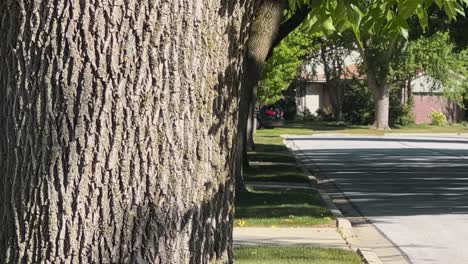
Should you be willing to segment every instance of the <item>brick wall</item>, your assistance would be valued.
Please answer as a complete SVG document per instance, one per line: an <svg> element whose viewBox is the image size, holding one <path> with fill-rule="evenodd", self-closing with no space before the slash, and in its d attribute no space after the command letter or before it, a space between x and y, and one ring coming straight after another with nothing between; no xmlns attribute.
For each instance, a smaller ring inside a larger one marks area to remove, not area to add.
<svg viewBox="0 0 468 264"><path fill-rule="evenodd" d="M442 111L446 116L449 122L454 122L463 121L464 113L462 109L453 103L444 98L440 96L434 95L413 95L414 105L413 111L415 118L417 124L424 123L431 123L430 114L434 111Z"/></svg>

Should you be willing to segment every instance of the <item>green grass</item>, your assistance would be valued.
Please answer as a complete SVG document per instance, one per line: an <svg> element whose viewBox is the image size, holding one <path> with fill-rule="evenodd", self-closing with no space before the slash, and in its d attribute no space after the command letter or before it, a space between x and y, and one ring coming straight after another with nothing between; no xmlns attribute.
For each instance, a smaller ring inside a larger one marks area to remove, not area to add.
<svg viewBox="0 0 468 264"><path fill-rule="evenodd" d="M259 226L267 227L274 226L283 227L328 225L332 224L333 219L331 214L323 203L319 195L316 191L311 189L301 190L291 190L286 188L282 189L254 189L250 188L248 192L242 192L237 195L236 200L236 218L235 225L248 227ZM296 159L283 143L283 138L279 137L283 132L277 134L278 129L268 129L266 130L259 130L255 137L256 146L254 151L249 152L249 159L251 162L251 167L246 170L245 181L288 183L308 183L308 178L296 164Z"/></svg>
<svg viewBox="0 0 468 264"><path fill-rule="evenodd" d="M337 249L327 249L308 247L258 247L240 247L234 249L235 263L238 264L307 264L315 263L322 264L358 264L362 263L360 258L355 252Z"/></svg>
<svg viewBox="0 0 468 264"><path fill-rule="evenodd" d="M410 125L401 127L394 127L390 130L386 131L380 131L373 129L369 126L362 126L348 125L342 122L332 122L310 121L291 121L281 128L257 130L258 136L272 136L276 137L282 135L307 135L325 133L363 134L378 135L382 135L386 133L468 133L468 127L461 124L454 124L442 126L435 126L427 124Z"/></svg>
<svg viewBox="0 0 468 264"><path fill-rule="evenodd" d="M331 214L324 205L318 193L312 189L308 190L270 189L264 189L260 190L251 190L248 192L240 193L236 198L235 226L248 227L258 226L269 227L274 226L281 227L296 227L303 226L326 225L332 224L333 219Z"/></svg>
<svg viewBox="0 0 468 264"><path fill-rule="evenodd" d="M266 135L260 134L261 129L258 135L255 136L255 143L256 141L255 151L249 152L249 160L255 162L261 162L257 164L253 163L251 167L246 170L246 181L259 181L282 182L308 182L307 176L297 167L295 158L283 144L283 139L279 136L266 134ZM267 130L271 132L275 130ZM261 164L265 162L268 164Z"/></svg>
<svg viewBox="0 0 468 264"><path fill-rule="evenodd" d="M308 183L308 179L306 175L300 170L297 167L294 163L290 163L278 165L273 164L271 165L262 165L252 166L246 170L247 175L245 180L252 181L280 182L304 183Z"/></svg>
<svg viewBox="0 0 468 264"><path fill-rule="evenodd" d="M396 127L389 131L389 133L468 133L468 127L461 124L454 124L442 126L435 126L427 124L414 124L416 125L411 125L403 127Z"/></svg>

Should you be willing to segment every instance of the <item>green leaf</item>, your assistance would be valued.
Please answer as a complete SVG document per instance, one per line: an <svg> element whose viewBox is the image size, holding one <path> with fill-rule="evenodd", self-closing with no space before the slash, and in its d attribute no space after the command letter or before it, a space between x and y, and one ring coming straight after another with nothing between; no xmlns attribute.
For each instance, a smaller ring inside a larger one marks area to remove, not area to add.
<svg viewBox="0 0 468 264"><path fill-rule="evenodd" d="M417 7L418 7L419 1L415 0L405 0L398 8L398 16L405 20L414 15Z"/></svg>
<svg viewBox="0 0 468 264"><path fill-rule="evenodd" d="M333 23L333 21L332 17L328 17L323 23L322 25L325 30L330 31L336 31L336 29Z"/></svg>
<svg viewBox="0 0 468 264"><path fill-rule="evenodd" d="M406 39L410 38L409 37L409 33L408 29L404 27L400 27L400 31L402 36Z"/></svg>
<svg viewBox="0 0 468 264"><path fill-rule="evenodd" d="M424 9L420 7L416 9L416 11L420 24L424 31L428 28L428 17L427 10L424 10Z"/></svg>

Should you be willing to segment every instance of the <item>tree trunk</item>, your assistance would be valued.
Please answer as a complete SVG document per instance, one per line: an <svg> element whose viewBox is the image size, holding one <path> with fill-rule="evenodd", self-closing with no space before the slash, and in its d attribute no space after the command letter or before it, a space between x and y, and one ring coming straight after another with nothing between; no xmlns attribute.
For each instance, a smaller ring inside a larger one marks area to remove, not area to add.
<svg viewBox="0 0 468 264"><path fill-rule="evenodd" d="M249 107L249 111L247 128L246 135L247 140L246 141L246 146L247 150L255 150L254 135L256 128L256 124L257 120L256 115L257 87L256 85L253 89L251 101Z"/></svg>
<svg viewBox="0 0 468 264"><path fill-rule="evenodd" d="M374 76L369 76L368 72L368 85L371 90L373 94L374 103L375 107L374 118L374 122L373 127L379 130L386 130L390 129L389 124L389 105L390 107L389 98L389 93L388 84L379 85L375 80Z"/></svg>
<svg viewBox="0 0 468 264"><path fill-rule="evenodd" d="M389 98L389 86L387 82L382 75L379 79L375 69L379 65L373 65L369 60L370 56L369 56L366 42L364 42L364 47L359 49L366 71L368 87L371 91L373 96L374 104L374 120L373 127L378 130L386 130L390 129L389 124L389 109L390 105ZM393 49L390 46L389 49Z"/></svg>
<svg viewBox="0 0 468 264"><path fill-rule="evenodd" d="M342 121L342 114L343 98L344 88L343 90L343 85L340 80L332 80L327 87L328 90L330 95L330 100L333 110L333 114L334 118L338 121Z"/></svg>
<svg viewBox="0 0 468 264"><path fill-rule="evenodd" d="M235 166L237 113L243 50L252 14L252 1L178 0L146 1L133 0L117 1L91 1L14 0L0 2L0 129L0 180L2 185L0 195L0 263L232 263L233 171Z"/></svg>
<svg viewBox="0 0 468 264"><path fill-rule="evenodd" d="M249 110L251 107L252 101L256 100L256 92L254 95L254 89L257 85L261 77L263 70L265 60L274 41L280 25L283 13L287 3L287 0L265 0L260 3L255 12L255 16L252 24L247 43L247 52L244 70L244 76L242 84L241 101L239 105L239 119L238 130L241 134L238 136L239 154L244 153L236 158L238 165L236 171L236 185L240 190L244 190L243 183L243 170L239 167L244 164L248 163L246 147L247 141L247 129Z"/></svg>

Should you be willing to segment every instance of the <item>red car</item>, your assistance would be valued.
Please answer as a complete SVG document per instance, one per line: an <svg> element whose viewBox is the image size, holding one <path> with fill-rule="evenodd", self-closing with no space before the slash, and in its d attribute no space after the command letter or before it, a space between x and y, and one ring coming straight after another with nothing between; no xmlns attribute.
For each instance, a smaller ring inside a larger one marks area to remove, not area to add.
<svg viewBox="0 0 468 264"><path fill-rule="evenodd" d="M284 111L281 107L276 104L272 104L274 105L270 105L264 106L258 110L257 115L257 128L263 128L261 127L268 128L280 127L284 126L285 122L284 117Z"/></svg>

